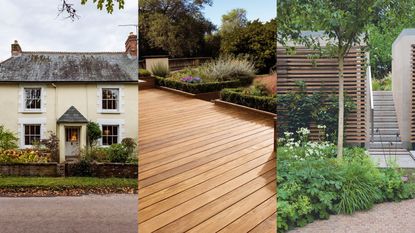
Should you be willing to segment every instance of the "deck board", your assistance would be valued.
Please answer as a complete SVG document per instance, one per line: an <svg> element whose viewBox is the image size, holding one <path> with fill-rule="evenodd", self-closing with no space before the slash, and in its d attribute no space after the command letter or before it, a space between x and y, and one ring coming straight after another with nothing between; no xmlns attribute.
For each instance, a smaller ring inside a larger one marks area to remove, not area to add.
<svg viewBox="0 0 415 233"><path fill-rule="evenodd" d="M276 183L276 163L273 151L273 122L271 118L249 112L217 106L212 103L179 95L158 89L146 89L139 93L139 196L139 232L256 232L276 232Z"/></svg>

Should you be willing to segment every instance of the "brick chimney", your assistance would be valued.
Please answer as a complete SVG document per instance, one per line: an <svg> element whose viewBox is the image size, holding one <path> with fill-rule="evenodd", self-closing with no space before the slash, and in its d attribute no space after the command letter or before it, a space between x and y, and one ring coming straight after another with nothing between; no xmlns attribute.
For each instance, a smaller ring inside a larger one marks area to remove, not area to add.
<svg viewBox="0 0 415 233"><path fill-rule="evenodd" d="M22 52L22 50L16 39L12 45L11 43L11 53L12 57L20 56Z"/></svg>
<svg viewBox="0 0 415 233"><path fill-rule="evenodd" d="M126 51L125 52L131 56L133 57L137 57L138 56L137 45L137 35L136 35L132 32L131 31L125 43L125 47Z"/></svg>

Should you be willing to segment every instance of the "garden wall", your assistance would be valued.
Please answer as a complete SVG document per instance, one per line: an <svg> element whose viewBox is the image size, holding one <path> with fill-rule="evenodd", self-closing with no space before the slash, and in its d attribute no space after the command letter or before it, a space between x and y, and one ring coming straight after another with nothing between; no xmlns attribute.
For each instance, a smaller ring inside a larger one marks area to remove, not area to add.
<svg viewBox="0 0 415 233"><path fill-rule="evenodd" d="M0 176L34 176L32 177L41 176L53 177L62 176L79 176L79 169L83 169L84 174L89 174L88 176L104 178L108 177L131 178L138 178L138 164L105 163L93 163L86 166L81 166L76 163L68 163L64 164L54 163L24 163L20 164L0 164Z"/></svg>
<svg viewBox="0 0 415 233"><path fill-rule="evenodd" d="M302 81L306 84L308 93L319 92L324 92L330 94L338 93L338 61L334 58L324 57L316 59L309 58L317 52L303 47L297 47L295 53L287 53L285 48L281 47L277 49L277 91L278 95L285 94L297 89L296 81ZM368 88L368 84L365 79L365 53L360 47L354 47L345 58L344 71L344 88L346 95L352 98L356 105L356 110L349 114L346 122L345 131L345 139L347 144L353 144L364 145L366 137L367 127L369 127L365 119L366 109L365 103L366 99L366 91ZM284 119L284 109L278 109L279 121L279 125L290 119ZM315 126L311 126L311 139L318 137L318 130Z"/></svg>
<svg viewBox="0 0 415 233"><path fill-rule="evenodd" d="M138 165L136 164L109 163L92 163L87 167L81 167L81 169L84 169L85 174L90 173L88 176L104 178L110 177L127 178L138 178ZM79 164L75 163L66 163L65 166L65 176L79 176Z"/></svg>
<svg viewBox="0 0 415 233"><path fill-rule="evenodd" d="M50 176L52 177L61 176L64 174L62 166L57 163L24 163L20 164L0 164L0 175L9 176Z"/></svg>

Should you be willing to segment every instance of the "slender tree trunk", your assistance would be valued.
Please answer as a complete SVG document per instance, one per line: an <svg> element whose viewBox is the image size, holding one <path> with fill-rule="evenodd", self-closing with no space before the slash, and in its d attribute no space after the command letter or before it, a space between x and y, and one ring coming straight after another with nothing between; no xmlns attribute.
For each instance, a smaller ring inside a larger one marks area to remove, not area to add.
<svg viewBox="0 0 415 233"><path fill-rule="evenodd" d="M337 153L337 157L338 159L342 159L343 155L343 149L344 129L344 55L340 56L339 56L338 60L339 64L339 104L338 125L338 134Z"/></svg>

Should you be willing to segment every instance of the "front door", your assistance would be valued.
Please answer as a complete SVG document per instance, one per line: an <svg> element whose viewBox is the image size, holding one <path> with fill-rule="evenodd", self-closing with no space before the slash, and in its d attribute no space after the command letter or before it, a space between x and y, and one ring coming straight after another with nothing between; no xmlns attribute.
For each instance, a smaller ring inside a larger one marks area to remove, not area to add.
<svg viewBox="0 0 415 233"><path fill-rule="evenodd" d="M65 155L73 157L74 156L79 156L80 154L80 128L78 127L65 127Z"/></svg>

